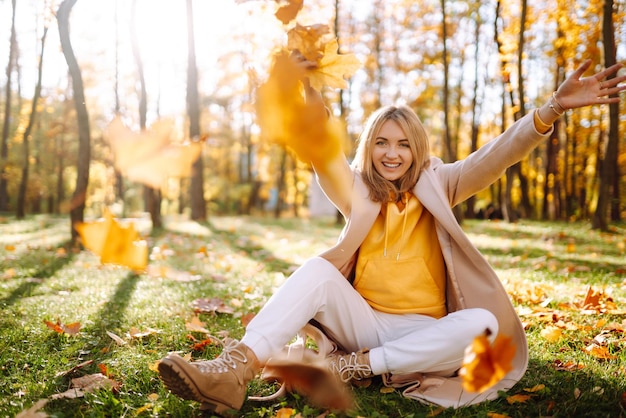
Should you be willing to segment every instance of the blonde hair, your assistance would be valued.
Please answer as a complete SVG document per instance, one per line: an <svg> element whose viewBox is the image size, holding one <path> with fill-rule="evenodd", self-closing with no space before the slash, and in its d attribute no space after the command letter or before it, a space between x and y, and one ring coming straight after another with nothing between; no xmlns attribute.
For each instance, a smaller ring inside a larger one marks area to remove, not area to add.
<svg viewBox="0 0 626 418"><path fill-rule="evenodd" d="M416 184L420 174L428 165L430 160L429 147L429 141L425 130L419 118L413 110L407 106L388 106L380 108L369 117L358 140L356 153L352 164L355 169L361 172L362 178L369 190L371 200L379 202L384 202L397 199L403 193L411 190ZM413 163L407 172L400 178L392 182L386 179L375 170L372 158L372 150L381 127L388 120L393 120L401 127L408 140L413 159Z"/></svg>

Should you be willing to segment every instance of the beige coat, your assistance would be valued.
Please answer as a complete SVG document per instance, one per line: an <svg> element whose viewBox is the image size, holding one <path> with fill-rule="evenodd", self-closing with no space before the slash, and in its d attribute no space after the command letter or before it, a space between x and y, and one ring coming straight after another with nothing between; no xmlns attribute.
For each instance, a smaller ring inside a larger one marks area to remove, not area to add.
<svg viewBox="0 0 626 418"><path fill-rule="evenodd" d="M391 386L404 387L403 396L448 407L457 407L496 398L498 391L511 388L524 375L528 361L528 349L523 327L502 284L493 269L470 241L456 221L451 208L487 187L501 176L507 168L520 160L548 136L537 133L531 113L513 125L504 133L464 159L450 164L444 164L440 159L432 158L429 166L421 175L414 189L415 195L436 218L436 228L447 269L447 303L449 313L460 309L479 307L490 310L498 319L501 334L512 337L516 350L512 371L501 381L489 390L480 394L464 392L459 377L447 378L420 375L384 376L385 383ZM352 273L358 249L374 222L381 209L381 204L371 201L360 175L353 173L350 212L344 215L347 222L337 244L320 255L333 263L348 279ZM332 183L331 174L321 174L318 170L318 177L323 189L327 191L324 185ZM327 194L332 202L341 201L340 190L328 190Z"/></svg>

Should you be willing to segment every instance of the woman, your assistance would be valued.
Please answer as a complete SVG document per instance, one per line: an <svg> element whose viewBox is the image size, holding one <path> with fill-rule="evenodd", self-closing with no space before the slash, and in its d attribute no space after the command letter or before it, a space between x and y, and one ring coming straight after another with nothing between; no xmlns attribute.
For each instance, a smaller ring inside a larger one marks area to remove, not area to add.
<svg viewBox="0 0 626 418"><path fill-rule="evenodd" d="M419 118L407 107L385 107L373 114L361 135L353 167L341 153L313 163L321 188L348 221L335 247L304 263L270 299L248 326L241 341L227 340L222 354L215 360L189 363L175 354L164 357L159 366L161 377L171 391L185 399L192 399L219 413L230 408L239 409L245 400L247 384L267 361L282 349L302 327L312 319L343 351L329 355L329 367L344 381L382 375L385 383L392 386L408 386L403 395L444 406L457 407L495 398L498 391L510 388L522 377L527 367L528 353L524 330L504 289L493 270L468 239L454 218L451 208L490 185L509 167L524 157L551 133L552 125L567 109L619 101L614 95L624 90L625 76L611 78L622 66L616 65L589 77L581 78L592 62L587 61L568 78L545 104L517 122L497 138L462 160L449 164L429 155L428 139ZM465 349L476 336L486 332L493 338L499 333L509 336L517 348L512 369L498 384L480 394L464 392L456 372L461 366Z"/></svg>

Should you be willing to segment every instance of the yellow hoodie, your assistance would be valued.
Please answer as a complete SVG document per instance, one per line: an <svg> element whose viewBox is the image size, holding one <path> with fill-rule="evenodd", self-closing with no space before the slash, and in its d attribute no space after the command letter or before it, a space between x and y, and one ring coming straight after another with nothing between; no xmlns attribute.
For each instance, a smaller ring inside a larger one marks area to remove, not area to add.
<svg viewBox="0 0 626 418"><path fill-rule="evenodd" d="M446 316L445 265L435 229L434 218L413 194L405 193L399 202L390 202L383 206L373 226L359 249L354 286L374 309L394 314L417 313L439 318Z"/></svg>

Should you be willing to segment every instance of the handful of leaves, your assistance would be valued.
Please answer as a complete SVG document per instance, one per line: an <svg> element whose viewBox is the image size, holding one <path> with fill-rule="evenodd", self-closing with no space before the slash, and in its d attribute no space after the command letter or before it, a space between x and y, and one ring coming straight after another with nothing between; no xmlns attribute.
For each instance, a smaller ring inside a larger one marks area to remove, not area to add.
<svg viewBox="0 0 626 418"><path fill-rule="evenodd" d="M320 92L324 86L335 88L342 88L346 86L345 78L352 75L361 65L353 54L338 55L338 40L325 36L330 32L327 25L317 25L303 26L293 22L302 7L302 0L294 0L279 9L276 15L285 25L290 25L287 32L287 46L274 54L273 63L266 81L259 87L256 101L257 121L261 129L261 137L265 140L289 147L295 152L299 159L317 165L322 164L342 152L346 138L345 129L340 121L330 118L322 102Z"/></svg>

